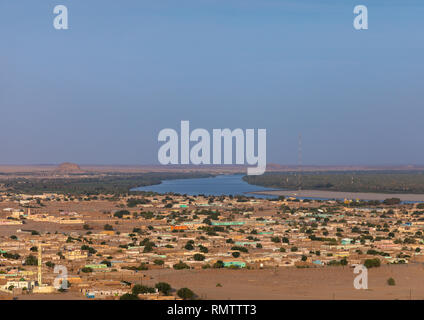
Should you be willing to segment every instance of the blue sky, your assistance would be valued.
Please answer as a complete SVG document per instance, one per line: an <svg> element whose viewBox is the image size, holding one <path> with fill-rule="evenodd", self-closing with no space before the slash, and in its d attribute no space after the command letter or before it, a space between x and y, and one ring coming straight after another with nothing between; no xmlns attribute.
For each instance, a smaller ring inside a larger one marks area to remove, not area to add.
<svg viewBox="0 0 424 320"><path fill-rule="evenodd" d="M356 164L371 165L404 164L424 164L423 136L424 92L422 88L424 71L424 2L417 0L380 1L280 0L180 0L124 1L72 0L2 0L0 4L0 164L37 164L70 161L82 164L157 164L158 134L162 128L179 128L180 120L189 120L192 128L267 128L268 163L296 164L298 135L303 136L303 163L318 165ZM356 31L353 27L353 7L363 3L369 8L369 31ZM52 26L54 5L65 4L69 11L69 30L56 31Z"/></svg>

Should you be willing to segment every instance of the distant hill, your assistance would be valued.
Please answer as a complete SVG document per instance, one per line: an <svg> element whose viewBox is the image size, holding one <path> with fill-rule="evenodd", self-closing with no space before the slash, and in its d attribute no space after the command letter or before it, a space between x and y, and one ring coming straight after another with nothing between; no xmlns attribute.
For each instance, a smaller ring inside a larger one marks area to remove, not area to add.
<svg viewBox="0 0 424 320"><path fill-rule="evenodd" d="M83 172L79 166L79 165L72 163L67 162L60 164L55 170L56 172L65 173L79 173Z"/></svg>

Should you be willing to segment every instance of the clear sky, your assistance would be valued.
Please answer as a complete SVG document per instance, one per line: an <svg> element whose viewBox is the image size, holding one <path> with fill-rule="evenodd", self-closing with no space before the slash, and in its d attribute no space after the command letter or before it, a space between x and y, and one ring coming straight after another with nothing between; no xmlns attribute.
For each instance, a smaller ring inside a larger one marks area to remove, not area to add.
<svg viewBox="0 0 424 320"><path fill-rule="evenodd" d="M424 0L292 0L127 0L123 1L91 0L1 0L0 8L0 164L42 164L68 161L84 164L157 164L158 132L165 127L179 130L180 120L189 120L192 128L267 128L268 163L296 164L298 135L303 136L303 163L319 165L356 164L371 165L404 164L424 164L424 61ZM359 4L368 5L370 29L360 32L353 28L353 7ZM53 7L59 4L68 6L70 30L53 29Z"/></svg>

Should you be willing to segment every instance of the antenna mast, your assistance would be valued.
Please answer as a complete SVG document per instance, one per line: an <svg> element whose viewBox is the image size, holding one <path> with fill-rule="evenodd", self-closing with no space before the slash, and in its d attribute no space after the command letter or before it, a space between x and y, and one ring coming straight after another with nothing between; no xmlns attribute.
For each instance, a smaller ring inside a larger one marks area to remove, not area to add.
<svg viewBox="0 0 424 320"><path fill-rule="evenodd" d="M301 134L299 134L298 141L298 190L300 191L302 188L302 138Z"/></svg>

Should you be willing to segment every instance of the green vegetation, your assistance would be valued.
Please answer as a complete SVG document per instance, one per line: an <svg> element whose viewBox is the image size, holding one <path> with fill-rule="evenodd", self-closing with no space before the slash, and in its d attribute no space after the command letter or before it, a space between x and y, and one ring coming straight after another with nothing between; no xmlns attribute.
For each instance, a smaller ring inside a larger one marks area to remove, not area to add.
<svg viewBox="0 0 424 320"><path fill-rule="evenodd" d="M205 260L205 256L201 254L195 254L193 257L195 261L201 261Z"/></svg>
<svg viewBox="0 0 424 320"><path fill-rule="evenodd" d="M199 250L203 253L208 253L209 252L208 248L204 247L206 246L200 245L199 246Z"/></svg>
<svg viewBox="0 0 424 320"><path fill-rule="evenodd" d="M128 215L129 217L130 213L130 212L126 210L121 210L116 212L115 212L113 216L118 218L122 218L126 215Z"/></svg>
<svg viewBox="0 0 424 320"><path fill-rule="evenodd" d="M240 256L240 252L232 252L232 256L235 258L241 257Z"/></svg>
<svg viewBox="0 0 424 320"><path fill-rule="evenodd" d="M346 266L348 263L346 259L346 257L344 257L344 258L338 261L336 260L331 260L329 263L328 261L328 265L333 266Z"/></svg>
<svg viewBox="0 0 424 320"><path fill-rule="evenodd" d="M395 285L395 281L392 277L387 280L387 284L390 286L394 286Z"/></svg>
<svg viewBox="0 0 424 320"><path fill-rule="evenodd" d="M219 260L215 263L214 262L213 268L224 268L224 264L223 261Z"/></svg>
<svg viewBox="0 0 424 320"><path fill-rule="evenodd" d="M177 291L177 295L181 298L185 300L191 300L195 298L195 295L193 291L187 288L182 288Z"/></svg>
<svg viewBox="0 0 424 320"><path fill-rule="evenodd" d="M345 171L341 172L329 171L327 172L306 172L302 174L302 188L305 189L352 192L400 193L424 193L424 171ZM282 173L266 173L260 176L246 176L242 179L250 184L263 186L273 188L295 189L299 187L299 181L297 172L286 172Z"/></svg>
<svg viewBox="0 0 424 320"><path fill-rule="evenodd" d="M271 237L271 241L275 243L277 243L281 242L281 241L279 237Z"/></svg>
<svg viewBox="0 0 424 320"><path fill-rule="evenodd" d="M122 295L120 298L120 300L139 300L138 296L133 294L125 293L127 294Z"/></svg>
<svg viewBox="0 0 424 320"><path fill-rule="evenodd" d="M107 260L103 260L102 262L101 260L101 264L105 264L107 267L111 267L112 265L112 263L111 262Z"/></svg>
<svg viewBox="0 0 424 320"><path fill-rule="evenodd" d="M4 253L3 252L3 257L8 258L6 259L11 259L16 260L20 258L20 255L16 253L17 254L6 253L8 252Z"/></svg>
<svg viewBox="0 0 424 320"><path fill-rule="evenodd" d="M127 200L127 206L131 208L135 207L139 204L147 204L151 202L150 200L146 199L142 199L131 198Z"/></svg>
<svg viewBox="0 0 424 320"><path fill-rule="evenodd" d="M191 243L188 243L183 247L187 250L193 250L194 248L194 247Z"/></svg>
<svg viewBox="0 0 424 320"><path fill-rule="evenodd" d="M153 248L156 246L154 242L151 241L147 238L140 242L140 246L144 246L143 252L146 253L153 251Z"/></svg>
<svg viewBox="0 0 424 320"><path fill-rule="evenodd" d="M93 248L87 245L82 245L81 248L81 250L86 251L87 251L91 254L94 254L98 251Z"/></svg>
<svg viewBox="0 0 424 320"><path fill-rule="evenodd" d="M364 265L366 268L379 267L380 267L381 263L379 259L377 258L373 259L366 259L364 263Z"/></svg>
<svg viewBox="0 0 424 320"><path fill-rule="evenodd" d="M154 293L156 292L154 288L142 285L137 284L133 286L132 290L132 294L136 295L141 294Z"/></svg>
<svg viewBox="0 0 424 320"><path fill-rule="evenodd" d="M156 289L157 287L158 291L165 295L169 295L172 289L170 284L164 282L160 282L156 284L155 287Z"/></svg>
<svg viewBox="0 0 424 320"><path fill-rule="evenodd" d="M244 247L240 246L234 246L230 249L233 250L234 250L242 252L248 253L248 249Z"/></svg>
<svg viewBox="0 0 424 320"><path fill-rule="evenodd" d="M30 265L35 266L39 263L38 262L37 258L32 255L28 255L30 256L26 257L25 261L25 265Z"/></svg>
<svg viewBox="0 0 424 320"><path fill-rule="evenodd" d="M186 269L190 269L190 267L186 264L181 261L179 261L179 263L173 265L173 268L176 270Z"/></svg>
<svg viewBox="0 0 424 320"><path fill-rule="evenodd" d="M148 267L146 263L142 263L138 266L123 266L122 269L137 271L143 271L148 270Z"/></svg>
<svg viewBox="0 0 424 320"><path fill-rule="evenodd" d="M156 259L152 262L156 265L160 265L160 266L164 265L164 260L158 259Z"/></svg>
<svg viewBox="0 0 424 320"><path fill-rule="evenodd" d="M110 173L106 175L98 176L92 173L92 177L87 177L88 173L80 174L73 174L68 178L46 178L42 176L31 178L22 177L12 178L5 177L0 179L0 185L4 186L5 190L9 192L31 194L50 193L59 193L78 196L85 195L116 194L114 195L128 194L130 190L136 187L159 184L162 180L173 179L201 178L214 176L212 174L198 173L170 173L151 172L149 173ZM128 201L130 206L136 204L132 201Z"/></svg>

